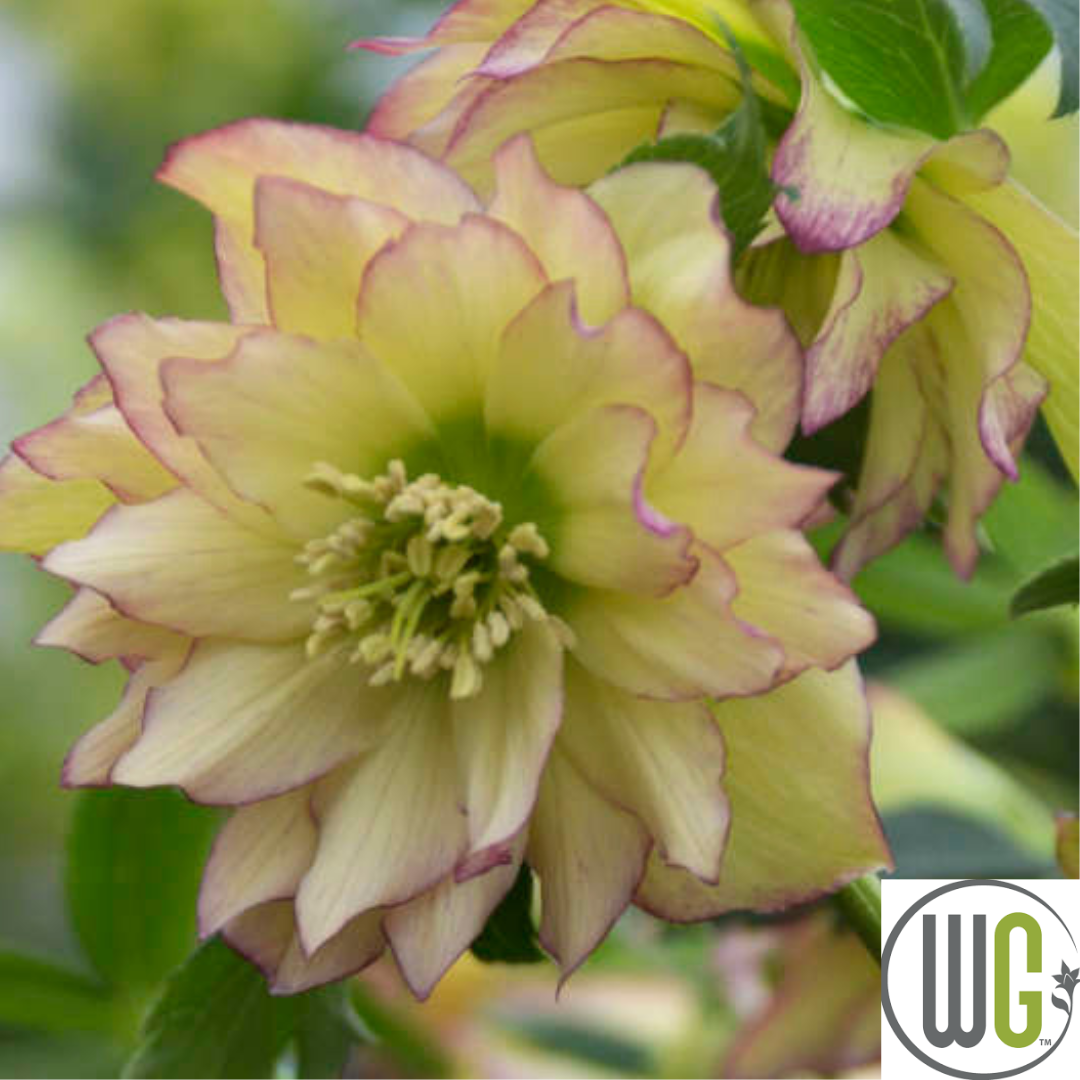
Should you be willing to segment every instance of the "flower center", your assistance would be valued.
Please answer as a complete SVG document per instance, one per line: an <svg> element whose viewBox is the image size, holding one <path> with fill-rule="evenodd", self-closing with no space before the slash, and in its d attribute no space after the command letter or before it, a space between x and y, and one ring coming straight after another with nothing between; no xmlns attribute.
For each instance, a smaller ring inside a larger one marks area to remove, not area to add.
<svg viewBox="0 0 1080 1080"><path fill-rule="evenodd" d="M412 675L426 680L451 671L450 696L458 700L478 694L483 682L482 669L528 620L551 620L564 635L565 626L547 614L530 583L529 560L545 560L550 549L533 522L506 527L501 506L466 485L450 485L429 472L410 482L403 462L394 459L381 476L366 480L319 462L305 481L311 489L352 504L357 511L325 538L309 541L297 558L315 580L290 596L297 601L317 600L317 612L305 650L313 658L329 645L351 637L356 643L349 660L374 669L368 681L376 687Z"/></svg>

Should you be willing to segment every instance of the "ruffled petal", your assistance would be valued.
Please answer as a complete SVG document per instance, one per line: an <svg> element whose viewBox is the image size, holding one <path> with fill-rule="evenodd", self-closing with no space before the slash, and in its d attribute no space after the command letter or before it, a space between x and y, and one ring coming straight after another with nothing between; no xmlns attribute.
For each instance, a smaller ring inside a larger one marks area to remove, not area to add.
<svg viewBox="0 0 1080 1080"><path fill-rule="evenodd" d="M59 545L47 556L44 566L52 573L105 594L121 614L195 636L217 635L256 641L285 641L305 636L312 622L311 606L289 601L290 592L309 583L308 573L293 560L298 548L284 536L270 537L247 529L185 489L174 490L153 502L111 509L86 538Z"/></svg>
<svg viewBox="0 0 1080 1080"><path fill-rule="evenodd" d="M569 420L596 406L616 404L637 406L648 411L658 424L657 443L650 451L663 461L683 439L690 420L692 378L686 359L657 321L636 307L622 310L601 329L586 328L577 316L574 284L565 280L547 287L509 326L503 336L498 358L486 386L485 419L488 431L519 444L534 445Z"/></svg>
<svg viewBox="0 0 1080 1080"><path fill-rule="evenodd" d="M629 304L630 294L625 257L614 230L602 210L579 190L554 184L539 166L529 135L518 135L495 154L496 193L487 213L510 227L523 238L540 261L550 281L573 279L581 315L594 326L605 322Z"/></svg>
<svg viewBox="0 0 1080 1080"><path fill-rule="evenodd" d="M546 284L542 268L521 239L503 225L483 217L469 216L456 228L426 225L413 226L395 243L373 259L364 278L358 306L358 325L362 343L408 387L436 423L481 413L484 383L498 353L500 337L507 326Z"/></svg>
<svg viewBox="0 0 1080 1080"><path fill-rule="evenodd" d="M468 819L469 863L480 867L502 856L503 850L524 825L535 803L540 776L563 715L562 644L548 624L529 622L484 669L484 684L479 696L451 703L454 746L462 789L462 800Z"/></svg>
<svg viewBox="0 0 1080 1080"><path fill-rule="evenodd" d="M690 530L663 517L645 501L641 488L649 452L658 427L650 415L638 407L617 405L598 407L580 415L551 434L535 451L523 484L536 484L552 506L536 523L552 548L547 565L560 575L579 584L660 596L688 580L697 566L688 553Z"/></svg>
<svg viewBox="0 0 1080 1080"><path fill-rule="evenodd" d="M735 909L778 910L821 897L861 875L892 864L870 793L868 756L870 722L861 680L853 661L833 674L813 669L766 695L727 701L713 707L728 752L724 788L731 803L731 830L717 886L708 886L686 871L670 868L654 857L635 899L644 908L671 921L698 921Z"/></svg>
<svg viewBox="0 0 1080 1080"><path fill-rule="evenodd" d="M292 792L237 809L216 837L203 877L198 902L199 936L210 937L237 916L250 909L267 902L292 898L314 855L318 837L310 805L311 788L303 787Z"/></svg>
<svg viewBox="0 0 1080 1080"><path fill-rule="evenodd" d="M692 580L660 599L611 590L582 590L568 598L562 615L575 634L574 654L591 672L631 693L668 701L758 693L771 686L780 673L784 657L778 643L733 616L732 601L738 589L735 576L722 560L710 550L697 548L695 554L701 564Z"/></svg>
<svg viewBox="0 0 1080 1080"><path fill-rule="evenodd" d="M425 1000L448 969L481 932L489 916L513 884L520 868L524 843L522 835L508 848L508 861L462 883L449 876L433 888L410 901L389 911L382 922L388 943L405 981L416 997Z"/></svg>
<svg viewBox="0 0 1080 1080"><path fill-rule="evenodd" d="M752 428L755 438L770 449L783 450L794 432L800 406L802 363L799 345L781 312L749 305L735 292L730 269L730 242L719 217L717 188L705 172L693 166L655 163L631 166L591 185L588 192L609 216L627 255L634 302L654 314L688 355L696 378L744 393L757 409Z"/></svg>
<svg viewBox="0 0 1080 1080"><path fill-rule="evenodd" d="M305 539L326 535L349 513L341 502L306 488L304 481L318 461L361 476L381 475L390 460L434 438L436 433L422 408L392 372L355 342L318 342L272 331L256 331L242 339L228 359L212 366L184 359L166 363L161 377L166 390L166 407L180 432L197 441L207 458L242 498L268 508L276 520L293 535Z"/></svg>
<svg viewBox="0 0 1080 1080"><path fill-rule="evenodd" d="M393 702L385 718L387 735L382 744L330 781L315 805L320 830L317 854L297 893L298 924L307 951L317 949L354 917L378 906L403 903L432 887L452 871L466 850L468 838L466 817L460 805L446 689L436 684L418 683L392 688Z"/></svg>
<svg viewBox="0 0 1080 1080"><path fill-rule="evenodd" d="M0 461L0 550L41 555L59 544L85 535L115 501L115 497L98 480L86 479L59 482L48 479L32 469L18 456L11 454Z"/></svg>
<svg viewBox="0 0 1080 1080"><path fill-rule="evenodd" d="M812 666L832 670L873 643L877 633L872 615L859 605L857 597L822 566L810 545L798 531L786 530L760 535L724 553L740 586L732 608L739 618L772 636L782 646L785 658L783 675L786 679Z"/></svg>
<svg viewBox="0 0 1080 1080"><path fill-rule="evenodd" d="M566 718L559 737L559 746L589 783L610 802L633 813L653 837L658 855L667 865L682 867L705 881L716 882L729 823L727 802L721 788L725 752L719 732L705 704L664 704L644 700L594 677L577 664L568 664Z"/></svg>
<svg viewBox="0 0 1080 1080"><path fill-rule="evenodd" d="M141 738L115 766L113 782L138 787L178 785L195 801L236 806L281 794L312 781L375 745L384 735L395 700L392 690L371 688L354 666L347 663L348 648L337 648L308 660L302 645L272 646L209 640L197 644L181 674L148 699Z"/></svg>
<svg viewBox="0 0 1080 1080"><path fill-rule="evenodd" d="M235 918L224 928L223 936L227 943L261 969L268 981L271 994L288 995L302 992L327 983L338 981L363 969L382 954L385 944L378 913L370 913L353 920L310 956L303 949L296 926L293 903L286 901L274 901L249 910Z"/></svg>
<svg viewBox="0 0 1080 1080"><path fill-rule="evenodd" d="M667 463L649 472L645 491L662 513L691 527L697 539L720 553L756 535L779 528L799 526L814 512L836 480L836 474L821 469L791 464L758 444L751 435L755 409L741 393L698 382L694 388L694 412L689 432L678 453Z"/></svg>
<svg viewBox="0 0 1080 1080"><path fill-rule="evenodd" d="M159 180L202 202L217 217L219 266L223 288L235 322L269 323L263 260L254 245L254 185L260 176L277 176L298 180L337 195L355 196L388 206L411 218L451 223L478 207L472 192L457 177L411 147L338 129L263 119L243 120L175 143L157 174Z"/></svg>
<svg viewBox="0 0 1080 1080"><path fill-rule="evenodd" d="M400 236L410 220L396 210L360 199L339 196L299 182L276 177L262 177L255 185L255 243L265 258L269 312L274 325L283 331L307 334L323 340L355 337L356 303L363 271L371 257L387 242Z"/></svg>
<svg viewBox="0 0 1080 1080"><path fill-rule="evenodd" d="M573 763L557 748L545 770L538 803L530 827L527 860L541 878L542 914L539 935L543 946L559 962L564 980L588 957L624 911L641 879L650 845L649 837L636 818L607 801L587 782Z"/></svg>

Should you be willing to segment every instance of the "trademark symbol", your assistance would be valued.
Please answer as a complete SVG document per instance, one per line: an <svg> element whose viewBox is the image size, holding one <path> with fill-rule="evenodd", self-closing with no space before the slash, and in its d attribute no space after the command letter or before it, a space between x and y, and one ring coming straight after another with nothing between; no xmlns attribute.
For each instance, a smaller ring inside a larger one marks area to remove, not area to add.
<svg viewBox="0 0 1080 1080"><path fill-rule="evenodd" d="M1049 1046L1052 1042L1052 1038L1040 1038L1039 1042L1041 1046Z"/></svg>

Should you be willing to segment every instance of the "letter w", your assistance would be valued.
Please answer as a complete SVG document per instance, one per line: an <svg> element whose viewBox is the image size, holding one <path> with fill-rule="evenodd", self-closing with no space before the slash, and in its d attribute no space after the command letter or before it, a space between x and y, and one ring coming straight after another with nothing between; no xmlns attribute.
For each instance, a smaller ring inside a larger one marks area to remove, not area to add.
<svg viewBox="0 0 1080 1080"><path fill-rule="evenodd" d="M972 1028L966 1032L961 1026L961 991L964 971L961 966L961 920L959 915L948 915L948 972L947 1024L943 1031L938 1031L936 1017L936 915L923 914L923 1031L932 1045L943 1049L954 1042L968 1049L982 1040L986 1026L986 915L973 915L973 944Z"/></svg>

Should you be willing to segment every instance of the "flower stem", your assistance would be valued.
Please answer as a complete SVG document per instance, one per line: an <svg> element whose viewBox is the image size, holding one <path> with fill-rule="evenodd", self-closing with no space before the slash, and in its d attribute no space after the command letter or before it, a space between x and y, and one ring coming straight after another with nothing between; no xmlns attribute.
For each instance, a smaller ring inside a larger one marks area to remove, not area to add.
<svg viewBox="0 0 1080 1080"><path fill-rule="evenodd" d="M876 874L867 874L855 880L835 894L835 903L847 922L859 937L874 961L880 965L881 951L881 889L880 880Z"/></svg>

